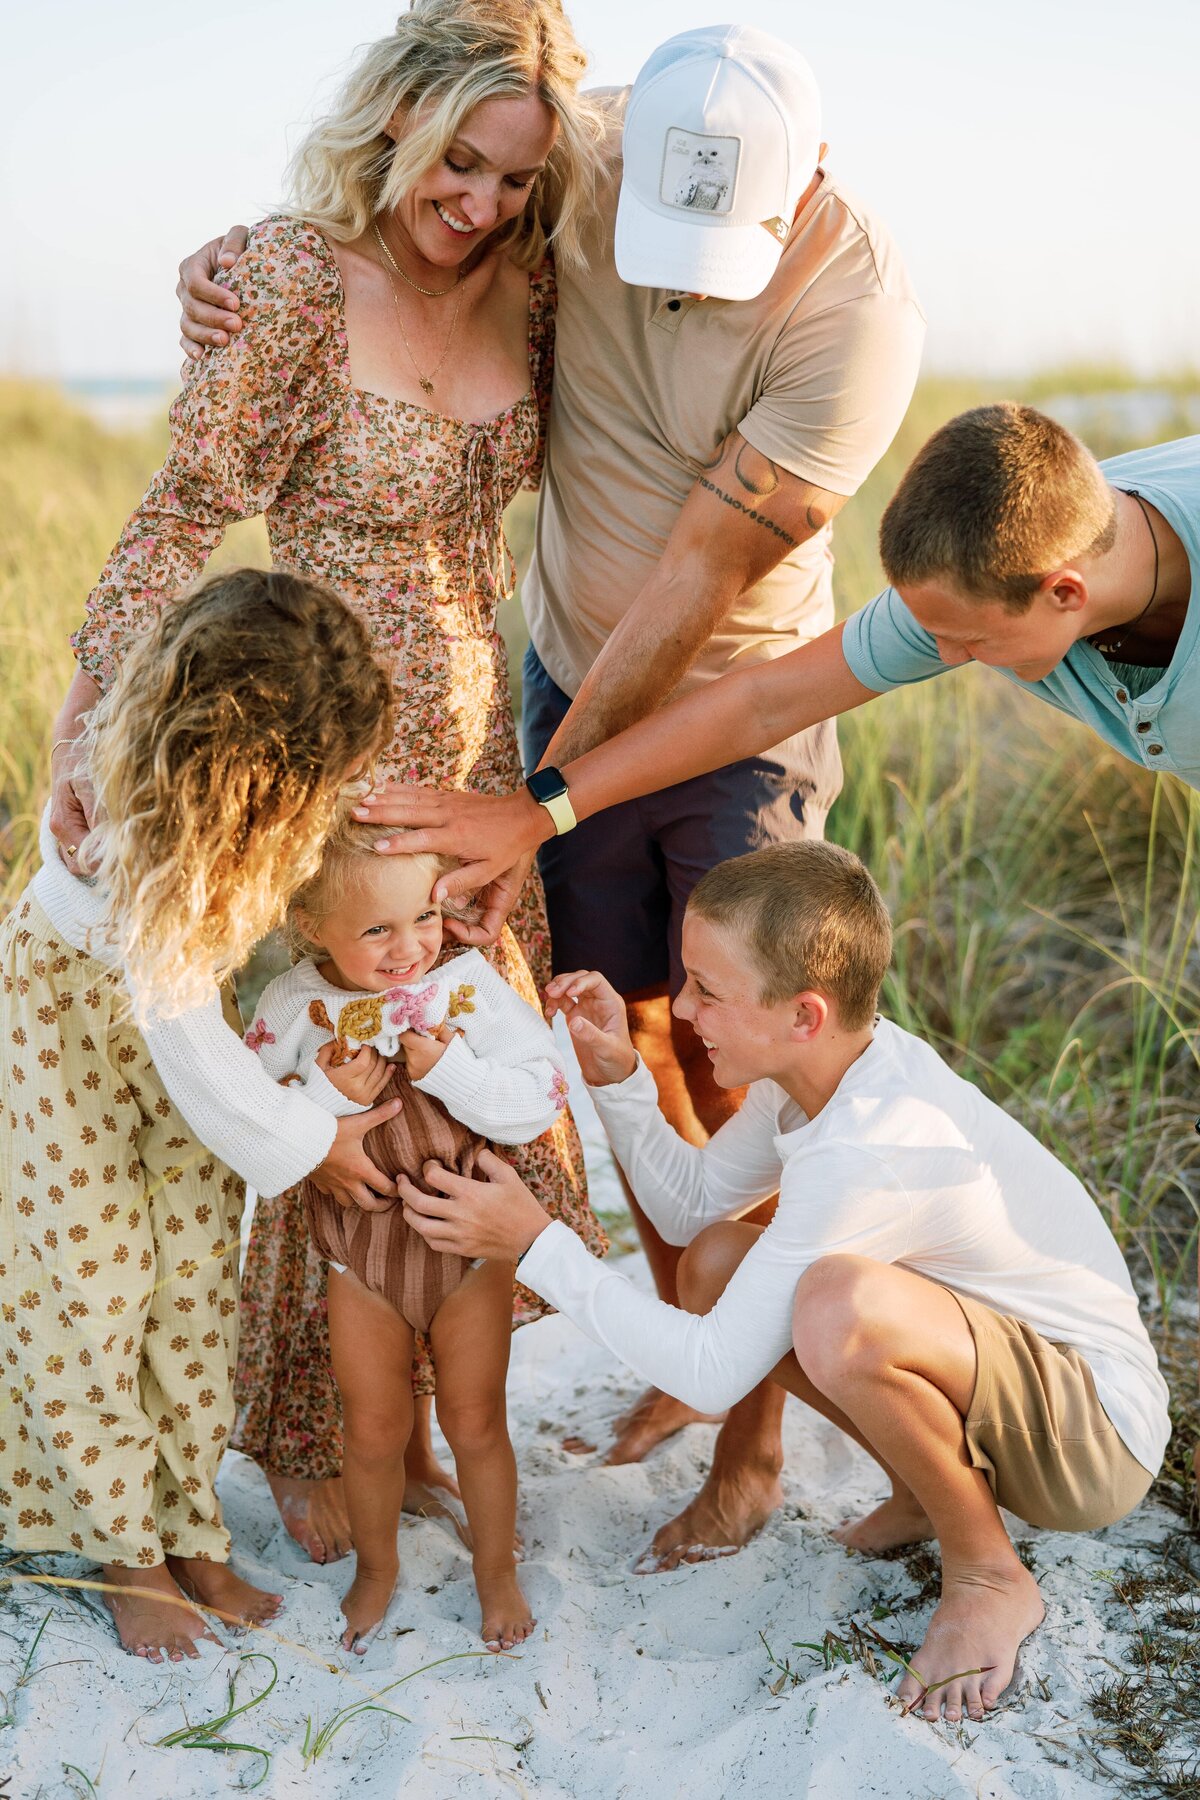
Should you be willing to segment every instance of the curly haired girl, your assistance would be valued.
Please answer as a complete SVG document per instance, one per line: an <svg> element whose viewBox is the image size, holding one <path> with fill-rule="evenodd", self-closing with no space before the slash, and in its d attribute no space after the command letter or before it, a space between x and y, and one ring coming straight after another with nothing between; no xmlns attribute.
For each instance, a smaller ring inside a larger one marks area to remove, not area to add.
<svg viewBox="0 0 1200 1800"><path fill-rule="evenodd" d="M0 1543L25 1553L74 1551L96 1559L122 1644L155 1662L196 1654L199 1639L214 1635L191 1601L236 1624L271 1618L281 1603L233 1574L214 1481L232 1420L242 1176L270 1194L328 1162L335 1134L349 1124L353 1144L392 1107L337 1125L326 1111L270 1082L223 1014L219 984L281 916L291 890L315 872L339 788L379 750L391 728L388 678L371 655L366 632L330 590L286 572L238 571L211 579L135 644L80 741L77 787L94 787L92 835L61 853L44 818L41 867L0 930L0 1112L0 1256L7 1383L0 1397ZM90 881L68 872L86 859Z"/></svg>

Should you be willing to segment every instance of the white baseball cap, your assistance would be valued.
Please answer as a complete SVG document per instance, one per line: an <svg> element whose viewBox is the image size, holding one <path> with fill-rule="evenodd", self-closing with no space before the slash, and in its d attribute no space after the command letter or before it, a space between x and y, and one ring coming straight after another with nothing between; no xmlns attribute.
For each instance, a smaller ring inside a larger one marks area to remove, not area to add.
<svg viewBox="0 0 1200 1800"><path fill-rule="evenodd" d="M634 285L672 289L734 300L753 298L766 287L778 263L799 200L818 167L821 136L820 99L808 61L787 43L752 27L724 23L683 33L660 45L640 71L628 101L623 130L623 168L615 235L616 266L622 279Z"/></svg>

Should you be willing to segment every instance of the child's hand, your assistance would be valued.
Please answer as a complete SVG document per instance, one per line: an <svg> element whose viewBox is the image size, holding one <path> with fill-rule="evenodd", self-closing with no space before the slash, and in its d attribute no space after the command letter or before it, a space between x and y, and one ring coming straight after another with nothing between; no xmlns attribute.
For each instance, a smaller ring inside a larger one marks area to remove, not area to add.
<svg viewBox="0 0 1200 1800"><path fill-rule="evenodd" d="M433 1037L410 1030L401 1034L400 1041L405 1050L409 1077L414 1081L422 1079L437 1064L447 1047L459 1033L452 1029L445 1020Z"/></svg>
<svg viewBox="0 0 1200 1800"><path fill-rule="evenodd" d="M338 1063L337 1040L330 1040L319 1048L315 1061L329 1081L343 1096L360 1105L372 1107L389 1080L392 1070L391 1064L373 1048L365 1046L344 1062Z"/></svg>
<svg viewBox="0 0 1200 1800"><path fill-rule="evenodd" d="M629 1031L625 1004L610 983L596 971L580 971L554 976L546 988L546 1014L549 1019L559 1012L565 1017L585 1081L594 1087L624 1081L638 1065Z"/></svg>

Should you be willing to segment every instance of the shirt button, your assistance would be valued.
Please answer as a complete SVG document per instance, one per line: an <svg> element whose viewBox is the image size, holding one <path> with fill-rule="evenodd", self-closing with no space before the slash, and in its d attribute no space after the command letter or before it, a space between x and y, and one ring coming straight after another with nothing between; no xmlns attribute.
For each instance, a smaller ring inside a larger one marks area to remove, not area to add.
<svg viewBox="0 0 1200 1800"><path fill-rule="evenodd" d="M1151 731L1151 721L1142 721L1137 723L1136 730L1140 735Z"/></svg>
<svg viewBox="0 0 1200 1800"><path fill-rule="evenodd" d="M1156 756L1161 754L1163 750L1163 746L1159 744L1150 744L1148 747L1148 753L1152 756Z"/></svg>
<svg viewBox="0 0 1200 1800"><path fill-rule="evenodd" d="M1116 697L1119 703L1123 705L1127 703L1128 699L1128 695L1126 691L1122 689L1118 689L1116 693Z"/></svg>

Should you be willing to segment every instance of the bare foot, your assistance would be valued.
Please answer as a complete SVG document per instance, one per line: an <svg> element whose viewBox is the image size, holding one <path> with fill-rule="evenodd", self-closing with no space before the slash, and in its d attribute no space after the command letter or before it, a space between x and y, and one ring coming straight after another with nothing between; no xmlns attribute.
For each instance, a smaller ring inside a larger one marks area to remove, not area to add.
<svg viewBox="0 0 1200 1800"><path fill-rule="evenodd" d="M908 1490L895 1493L872 1512L859 1520L848 1520L834 1530L832 1536L849 1548L868 1554L877 1554L894 1548L932 1539L935 1535L932 1524L924 1510Z"/></svg>
<svg viewBox="0 0 1200 1800"><path fill-rule="evenodd" d="M403 1511L409 1515L444 1519L449 1522L467 1551L473 1548L458 1482L438 1461L430 1445L416 1441L410 1438L405 1457L405 1484Z"/></svg>
<svg viewBox="0 0 1200 1800"><path fill-rule="evenodd" d="M197 1646L203 1639L221 1645L207 1621L188 1603L164 1563L146 1569L101 1565L101 1578L111 1586L100 1595L113 1618L120 1641L128 1651L160 1665L164 1655L173 1663L200 1655Z"/></svg>
<svg viewBox="0 0 1200 1800"><path fill-rule="evenodd" d="M645 1574L671 1571L684 1561L694 1563L734 1554L757 1534L783 1500L778 1468L772 1464L745 1463L721 1471L714 1467L698 1494L678 1516L659 1529L651 1545L636 1562L634 1573Z"/></svg>
<svg viewBox="0 0 1200 1800"><path fill-rule="evenodd" d="M906 1674L897 1694L910 1710L930 1720L959 1721L964 1711L977 1722L997 1701L1012 1678L1019 1646L1043 1621L1045 1610L1036 1581L1016 1559L998 1567L965 1568L944 1572L942 1598L933 1615L923 1643L910 1660L914 1675Z"/></svg>
<svg viewBox="0 0 1200 1800"><path fill-rule="evenodd" d="M482 1615L481 1634L486 1648L494 1651L509 1650L529 1637L536 1624L518 1582L515 1570L508 1569L494 1575L486 1575L476 1570L475 1580Z"/></svg>
<svg viewBox="0 0 1200 1800"><path fill-rule="evenodd" d="M323 1564L341 1559L352 1549L352 1539L341 1477L319 1480L287 1477L264 1471L286 1530L316 1563Z"/></svg>
<svg viewBox="0 0 1200 1800"><path fill-rule="evenodd" d="M342 1648L361 1656L366 1652L384 1621L396 1584L399 1569L397 1564L391 1568L375 1571L359 1567L340 1607L347 1623L340 1640Z"/></svg>
<svg viewBox="0 0 1200 1800"><path fill-rule="evenodd" d="M642 1460L651 1450L686 1426L695 1423L720 1423L724 1415L710 1415L699 1412L673 1397L650 1387L614 1423L614 1441L603 1459L606 1465L621 1465ZM589 1448L581 1438L567 1438L563 1447L578 1452Z"/></svg>
<svg viewBox="0 0 1200 1800"><path fill-rule="evenodd" d="M254 1626L266 1624L278 1616L283 1606L283 1596L256 1587L235 1573L229 1565L205 1560L167 1557L167 1567L186 1596L214 1612L224 1623L234 1626Z"/></svg>

